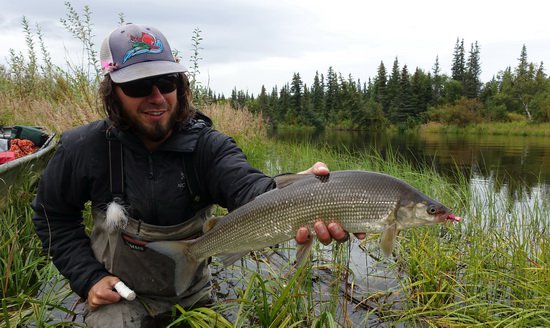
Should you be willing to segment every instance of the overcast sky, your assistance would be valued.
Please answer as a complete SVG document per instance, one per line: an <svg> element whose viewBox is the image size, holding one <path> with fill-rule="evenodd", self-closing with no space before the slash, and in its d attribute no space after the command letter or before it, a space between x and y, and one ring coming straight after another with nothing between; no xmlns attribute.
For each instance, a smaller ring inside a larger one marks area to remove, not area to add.
<svg viewBox="0 0 550 328"><path fill-rule="evenodd" d="M389 72L396 57L401 67L406 64L412 73L417 66L427 72L431 70L438 55L442 73L450 74L451 60L457 38L464 39L466 52L470 51L470 45L477 41L481 49L482 81L485 82L509 66L516 67L523 43L527 46L528 60L537 64L543 60L547 68L550 63L550 3L546 0L499 1L487 0L448 1L444 0L381 0L375 1L329 0L279 0L275 1L249 0L230 1L138 0L71 0L71 4L81 14L86 4L91 10L95 45L98 52L104 37L117 26L120 12L124 14L125 22L154 25L166 35L173 49L179 50L183 57L183 63L188 66L191 52L193 28L202 29L201 58L199 80L217 92L229 96L234 87L257 95L264 84L269 92L274 85L281 86L292 79L293 73L299 72L305 84L311 84L316 71L325 74L331 65L336 72L366 81L374 76L382 60ZM6 65L10 49L27 53L21 25L22 16L27 17L33 27L38 24L43 32L45 41L55 63L61 66L68 61L77 64L83 61L81 45L62 26L60 19L66 17L67 11L63 0L0 0L0 63Z"/></svg>

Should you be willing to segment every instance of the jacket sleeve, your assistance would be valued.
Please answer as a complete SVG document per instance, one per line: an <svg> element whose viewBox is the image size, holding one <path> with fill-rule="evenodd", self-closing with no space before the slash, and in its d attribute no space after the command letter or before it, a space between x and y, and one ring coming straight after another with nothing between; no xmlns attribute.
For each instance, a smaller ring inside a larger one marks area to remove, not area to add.
<svg viewBox="0 0 550 328"><path fill-rule="evenodd" d="M91 247L90 240L85 231L82 213L85 203L89 198L89 182L84 172L86 166L85 159L71 156L71 152L63 145L64 138L61 142L43 174L39 184L37 194L32 204L34 212L33 220L37 234L41 240L44 251L52 258L55 265L63 276L69 279L72 290L85 299L90 287L103 277L109 274L101 263L96 260Z"/></svg>
<svg viewBox="0 0 550 328"><path fill-rule="evenodd" d="M201 183L208 188L207 192L215 203L226 208L231 211L245 204L261 194L276 187L273 179L250 165L247 160L245 155L237 145L233 139L215 130L210 130L200 138L197 145L199 154L197 166L201 172L200 179L205 179L207 183Z"/></svg>

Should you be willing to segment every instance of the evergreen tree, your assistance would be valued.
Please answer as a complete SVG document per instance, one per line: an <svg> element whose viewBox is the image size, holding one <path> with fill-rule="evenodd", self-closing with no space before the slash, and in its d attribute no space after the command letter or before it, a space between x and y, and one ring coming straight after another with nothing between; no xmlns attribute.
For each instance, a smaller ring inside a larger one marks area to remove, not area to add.
<svg viewBox="0 0 550 328"><path fill-rule="evenodd" d="M322 120L322 114L324 110L325 105L324 100L325 95L324 94L324 83L322 74L320 78L318 71L317 71L314 78L313 84L311 88L311 100L313 109L312 109L316 116L321 122L322 124L326 123Z"/></svg>
<svg viewBox="0 0 550 328"><path fill-rule="evenodd" d="M465 60L464 39L460 40L457 38L453 55L453 59L451 71L451 75L452 79L463 83L465 71Z"/></svg>
<svg viewBox="0 0 550 328"><path fill-rule="evenodd" d="M235 86L232 90L231 96L230 105L233 109L238 109L238 108L237 90Z"/></svg>
<svg viewBox="0 0 550 328"><path fill-rule="evenodd" d="M544 65L542 61L539 66L535 75L535 80L538 87L539 88L544 89L544 87L547 82L546 78L546 74L544 71Z"/></svg>
<svg viewBox="0 0 550 328"><path fill-rule="evenodd" d="M279 95L278 107L279 111L277 116L280 122L284 122L289 123L287 120L288 116L288 112L291 107L290 94L290 88L287 82L281 89Z"/></svg>
<svg viewBox="0 0 550 328"><path fill-rule="evenodd" d="M472 44L464 77L464 95L469 98L476 98L479 96L481 89L481 84L480 77L481 73L480 58L480 52L478 44L476 40L475 44Z"/></svg>
<svg viewBox="0 0 550 328"><path fill-rule="evenodd" d="M313 126L317 129L323 128L323 124L316 112L315 112L312 98L312 94L308 90L307 85L304 84L304 88L302 100L302 114L304 123L309 126Z"/></svg>
<svg viewBox="0 0 550 328"><path fill-rule="evenodd" d="M341 80L341 101L342 105L340 109L339 116L339 123L341 124L349 121L346 127L354 128L358 126L362 122L364 118L364 114L362 111L361 101L361 97L357 89L357 85L350 74L347 80Z"/></svg>
<svg viewBox="0 0 550 328"><path fill-rule="evenodd" d="M237 109L243 109L245 108L248 97L247 93L245 93L245 92L241 90L237 92Z"/></svg>
<svg viewBox="0 0 550 328"><path fill-rule="evenodd" d="M432 94L432 79L430 74L425 74L421 69L417 68L411 80L412 106L412 118L418 123L420 124L421 114L428 110L428 104L431 103L433 95Z"/></svg>
<svg viewBox="0 0 550 328"><path fill-rule="evenodd" d="M521 102L524 111L529 120L531 120L532 116L530 108L530 104L536 92L535 75L534 67L528 63L525 43L522 48L519 60L519 64L515 70L515 77L513 81L513 93L517 99Z"/></svg>
<svg viewBox="0 0 550 328"><path fill-rule="evenodd" d="M366 113L360 127L364 129L374 130L374 131L378 130L382 130L387 127L389 123L385 116L383 111L381 105L377 102L370 96L365 102L364 109Z"/></svg>
<svg viewBox="0 0 550 328"><path fill-rule="evenodd" d="M323 118L325 122L329 122L331 118L337 112L338 108L339 87L337 74L334 71L332 67L329 67L327 75L326 91L325 95L325 109L324 113Z"/></svg>
<svg viewBox="0 0 550 328"><path fill-rule="evenodd" d="M303 90L302 92L303 84L299 73L294 73L293 76L290 88L290 103L291 107L294 111L298 118L302 115L302 100Z"/></svg>
<svg viewBox="0 0 550 328"><path fill-rule="evenodd" d="M276 86L275 85L272 89L269 99L269 109L270 117L269 117L271 125L275 128L276 128L279 122L280 118L279 113L280 113L279 104L278 91Z"/></svg>
<svg viewBox="0 0 550 328"><path fill-rule="evenodd" d="M406 122L408 117L414 117L414 99L411 85L410 80L410 76L406 65L404 65L400 75L399 86L399 92L397 100L397 106L393 108L390 114L390 119L393 123L400 124L400 125Z"/></svg>
<svg viewBox="0 0 550 328"><path fill-rule="evenodd" d="M399 107L401 108L401 112L405 115L402 116L406 118L413 116L416 111L415 107L415 103L411 81L411 77L407 65L404 65L402 69L400 80L400 85L399 100Z"/></svg>
<svg viewBox="0 0 550 328"><path fill-rule="evenodd" d="M400 72L399 63L397 57L396 57L393 64L392 68L392 72L389 78L386 89L386 100L383 102L388 104L387 112L385 112L388 117L390 112L397 110L399 93L400 93L400 76L401 76ZM384 107L381 108L384 110Z"/></svg>
<svg viewBox="0 0 550 328"><path fill-rule="evenodd" d="M509 111L515 111L520 107L518 99L514 99L513 93L514 83L514 76L511 67L507 67L503 72L500 72L497 81L499 82L498 95L497 103L503 105Z"/></svg>
<svg viewBox="0 0 550 328"><path fill-rule="evenodd" d="M436 106L440 104L442 100L443 94L443 85L444 79L441 73L440 65L439 63L438 56L437 56L433 67L432 68L433 77L432 80L432 91L433 89L430 105Z"/></svg>
<svg viewBox="0 0 550 328"><path fill-rule="evenodd" d="M377 75L374 79L373 87L372 89L374 100L380 104L381 104L384 111L388 113L390 104L389 105L390 98L389 100L386 93L387 77L387 73L383 62L382 60L378 68Z"/></svg>
<svg viewBox="0 0 550 328"><path fill-rule="evenodd" d="M269 101L266 89L264 85L262 85L260 94L258 97L258 111L262 113L262 114L266 119L270 119L271 115L269 105Z"/></svg>

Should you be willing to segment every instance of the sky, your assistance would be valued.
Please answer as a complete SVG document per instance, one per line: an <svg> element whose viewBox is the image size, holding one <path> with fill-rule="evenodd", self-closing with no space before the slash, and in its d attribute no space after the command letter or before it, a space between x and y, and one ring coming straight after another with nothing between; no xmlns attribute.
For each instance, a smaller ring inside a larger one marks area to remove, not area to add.
<svg viewBox="0 0 550 328"><path fill-rule="evenodd" d="M304 83L310 85L316 72L326 75L329 67L346 77L351 76L364 82L375 77L381 61L389 73L396 57L401 68L406 64L411 74L417 67L427 72L431 71L437 56L442 73L450 75L452 57L457 38L464 41L466 54L477 40L480 47L481 81L486 82L508 67L516 68L522 45L526 46L529 63L550 65L550 3L546 0L464 0L458 1L436 0L381 0L375 1L329 0L232 0L220 1L156 0L152 1L134 0L71 0L70 5L82 15L85 6L89 6L93 28L93 41L98 52L103 39L118 26L121 12L125 22L151 25L162 31L169 41L172 49L177 49L185 66L190 67L193 29L201 29L201 44L198 81L216 92L229 96L234 88L258 95L263 84L269 93L274 86L280 87L291 81L294 73L299 73ZM81 43L64 28L60 21L68 13L64 0L0 0L0 64L4 65L8 63L10 49L26 54L27 48L21 22L24 15L33 27L39 26L54 63L63 67L68 63L79 66L84 60Z"/></svg>

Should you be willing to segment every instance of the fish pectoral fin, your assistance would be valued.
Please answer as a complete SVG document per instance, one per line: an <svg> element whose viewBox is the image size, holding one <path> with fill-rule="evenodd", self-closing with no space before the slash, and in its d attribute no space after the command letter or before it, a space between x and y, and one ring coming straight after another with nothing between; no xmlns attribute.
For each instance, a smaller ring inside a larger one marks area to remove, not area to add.
<svg viewBox="0 0 550 328"><path fill-rule="evenodd" d="M297 181L301 180L305 178L308 178L309 174L285 174L274 177L278 190L292 184L293 183Z"/></svg>
<svg viewBox="0 0 550 328"><path fill-rule="evenodd" d="M313 238L308 238L310 239L306 242L297 246L296 258L296 262L297 266L299 266L304 263L309 256L313 243Z"/></svg>
<svg viewBox="0 0 550 328"><path fill-rule="evenodd" d="M389 257L392 253L399 230L396 224L394 223L389 226L382 234L380 240L380 245L381 249L385 256Z"/></svg>
<svg viewBox="0 0 550 328"><path fill-rule="evenodd" d="M249 253L249 251L243 251L245 252L233 253L227 254L219 256L220 259L225 267L227 267L231 265L235 262L243 257Z"/></svg>
<svg viewBox="0 0 550 328"><path fill-rule="evenodd" d="M156 242L150 242L146 244L146 247L170 258L174 261L175 265L174 274L174 288L177 295L180 295L189 288L192 281L200 264L200 262L189 254L190 241L158 241Z"/></svg>
<svg viewBox="0 0 550 328"><path fill-rule="evenodd" d="M207 220L203 225L203 233L205 233L209 231L214 228L220 219L224 217L223 216L219 216L217 217L212 217Z"/></svg>

